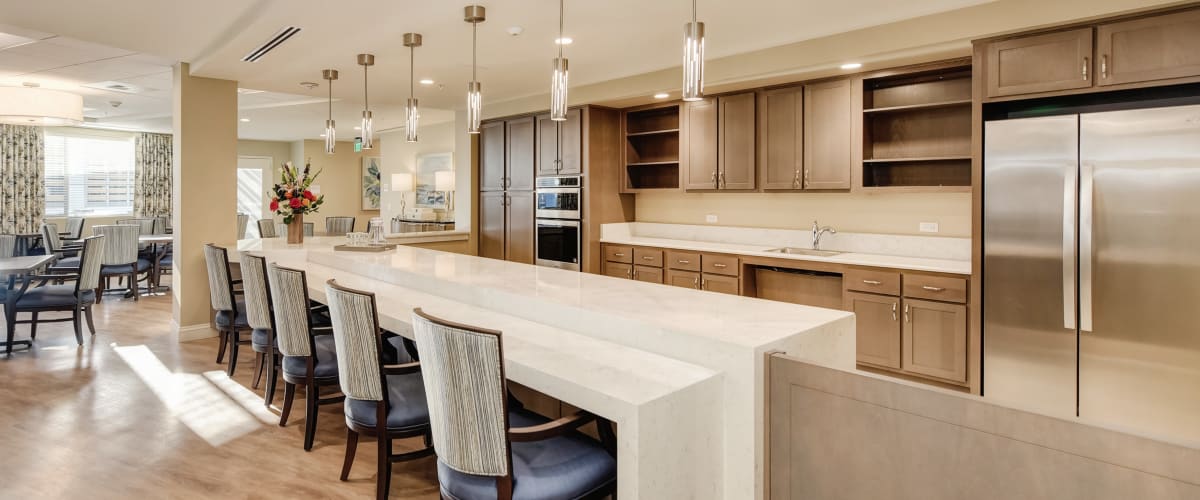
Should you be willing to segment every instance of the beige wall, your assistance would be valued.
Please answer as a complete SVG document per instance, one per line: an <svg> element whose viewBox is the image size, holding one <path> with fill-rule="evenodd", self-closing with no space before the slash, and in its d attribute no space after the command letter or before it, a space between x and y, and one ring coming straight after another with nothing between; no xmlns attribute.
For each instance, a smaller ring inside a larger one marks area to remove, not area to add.
<svg viewBox="0 0 1200 500"><path fill-rule="evenodd" d="M900 193L885 194L827 193L672 193L648 193L636 195L636 221L687 224L706 224L705 215L714 214L719 218L715 225L800 229L810 228L814 219L839 231L893 234L913 234L936 235L932 233L919 233L918 226L922 222L936 222L940 226L937 236L971 237L971 195L967 193L930 193L922 194Z"/></svg>
<svg viewBox="0 0 1200 500"><path fill-rule="evenodd" d="M421 127L419 134L419 141L414 143L407 142L404 130L385 132L379 136L383 139L382 154L382 181L385 188L381 202L381 214L385 221L400 214L401 208L401 198L406 204L406 210L414 209L415 193L390 192L390 175L394 173L415 173L417 158L422 155L449 152L458 157L455 146L455 121ZM461 175L456 172L456 179Z"/></svg>
<svg viewBox="0 0 1200 500"><path fill-rule="evenodd" d="M292 161L291 142L278 141L239 140L237 144L237 156L271 157L274 168L274 176L278 178L278 167L287 161Z"/></svg>
<svg viewBox="0 0 1200 500"><path fill-rule="evenodd" d="M367 211L361 210L361 157L366 156L380 156L383 140L376 139L374 150L365 150L360 153L354 152L353 141L338 141L334 155L327 155L324 151L324 142L317 140L303 140L301 159L293 162L302 168L305 159L311 159L312 172L322 171L314 184L320 186L320 194L325 196L325 201L317 214L306 216L305 221L315 223L318 232L323 231L326 217L333 216L356 216L355 230L365 231L368 219L381 215L379 210Z"/></svg>

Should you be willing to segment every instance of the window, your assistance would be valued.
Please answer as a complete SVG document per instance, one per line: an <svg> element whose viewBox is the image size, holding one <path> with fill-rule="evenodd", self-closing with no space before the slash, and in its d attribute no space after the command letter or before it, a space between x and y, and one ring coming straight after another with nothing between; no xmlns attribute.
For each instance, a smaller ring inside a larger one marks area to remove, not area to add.
<svg viewBox="0 0 1200 500"><path fill-rule="evenodd" d="M46 216L91 215L127 215L133 212L134 150L132 135L56 129L47 129L45 136L45 186Z"/></svg>

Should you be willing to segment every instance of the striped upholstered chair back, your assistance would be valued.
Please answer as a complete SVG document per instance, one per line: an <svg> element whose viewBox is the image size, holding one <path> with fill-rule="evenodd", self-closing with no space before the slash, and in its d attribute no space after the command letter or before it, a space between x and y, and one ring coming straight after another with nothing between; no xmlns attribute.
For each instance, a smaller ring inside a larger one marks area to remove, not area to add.
<svg viewBox="0 0 1200 500"><path fill-rule="evenodd" d="M172 217L165 215L161 215L153 218L154 222L153 227L153 234L168 234L168 230L171 226L170 222Z"/></svg>
<svg viewBox="0 0 1200 500"><path fill-rule="evenodd" d="M310 237L314 236L315 223L309 222L305 222L303 225L303 230L304 236Z"/></svg>
<svg viewBox="0 0 1200 500"><path fill-rule="evenodd" d="M155 218L132 218L130 219L123 219L115 221L119 225L133 225L139 227L139 235L148 235L155 234Z"/></svg>
<svg viewBox="0 0 1200 500"><path fill-rule="evenodd" d="M276 238L277 234L274 221L273 219L261 219L257 221L260 238Z"/></svg>
<svg viewBox="0 0 1200 500"><path fill-rule="evenodd" d="M253 255L247 252L242 252L240 263L243 285L247 323L253 329L269 330L273 328L272 324L270 290L267 274L267 266L265 257Z"/></svg>
<svg viewBox="0 0 1200 500"><path fill-rule="evenodd" d="M119 224L115 225L98 225L93 227L94 234L105 236L104 244L106 248L102 264L110 266L121 265L129 265L138 261L139 241L140 227L136 225L128 225Z"/></svg>
<svg viewBox="0 0 1200 500"><path fill-rule="evenodd" d="M100 282L101 266L107 251L107 246L104 241L108 239L106 235L97 235L84 239L82 250L80 254L80 270L76 288L76 295L83 291L99 288Z"/></svg>
<svg viewBox="0 0 1200 500"><path fill-rule="evenodd" d="M61 252L63 246L55 224L51 223L42 223L40 228L45 248L48 253L57 253Z"/></svg>
<svg viewBox="0 0 1200 500"><path fill-rule="evenodd" d="M342 236L354 230L355 221L355 217L335 216L326 218L326 236Z"/></svg>
<svg viewBox="0 0 1200 500"><path fill-rule="evenodd" d="M311 322L306 277L304 271L282 267L272 263L268 267L268 278L271 285L269 292L271 297L276 337L280 352L285 356L312 356L315 351L314 341L311 334Z"/></svg>
<svg viewBox="0 0 1200 500"><path fill-rule="evenodd" d="M239 213L237 215L237 239L245 239L246 232L249 221L249 214Z"/></svg>
<svg viewBox="0 0 1200 500"><path fill-rule="evenodd" d="M6 258L14 256L16 239L15 235L7 234L0 234L0 258Z"/></svg>
<svg viewBox="0 0 1200 500"><path fill-rule="evenodd" d="M382 337L379 333L378 319L374 294L348 289L331 280L326 284L326 294L333 327L339 372L339 381L343 394L350 398L369 401L382 401L386 395L385 385L387 379L381 375L380 353L382 349Z"/></svg>
<svg viewBox="0 0 1200 500"><path fill-rule="evenodd" d="M82 231L84 226L85 218L81 217L67 217L66 222L66 229L65 231L68 235L68 239L75 240L82 238Z"/></svg>
<svg viewBox="0 0 1200 500"><path fill-rule="evenodd" d="M458 324L436 318L416 309L413 316L413 327L420 354L434 447L439 460L454 470L474 475L511 477L510 445L508 435L507 392L500 332Z"/></svg>
<svg viewBox="0 0 1200 500"><path fill-rule="evenodd" d="M236 315L236 303L234 296L227 252L225 248L210 243L205 245L204 249L210 293L210 304L213 310L220 311L233 311Z"/></svg>

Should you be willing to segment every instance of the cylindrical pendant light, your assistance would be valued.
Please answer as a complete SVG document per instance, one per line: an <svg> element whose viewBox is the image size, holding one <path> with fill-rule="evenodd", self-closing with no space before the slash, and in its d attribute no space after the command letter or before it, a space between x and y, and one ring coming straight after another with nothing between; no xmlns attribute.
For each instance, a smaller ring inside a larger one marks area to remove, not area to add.
<svg viewBox="0 0 1200 500"><path fill-rule="evenodd" d="M558 57L553 60L552 65L553 69L551 91L551 121L565 121L567 116L568 72L568 61L562 55L564 42L563 31L564 17L563 0L559 0L560 6L559 29L559 36L556 42L558 49Z"/></svg>
<svg viewBox="0 0 1200 500"><path fill-rule="evenodd" d="M328 90L329 94L328 105L328 115L325 127L325 152L328 154L335 154L336 139L335 122L332 118L332 82L338 79L338 71L333 69L327 69L322 72L323 79L328 81Z"/></svg>
<svg viewBox="0 0 1200 500"><path fill-rule="evenodd" d="M477 79L477 64L476 60L477 44L477 23L486 21L486 9L478 5L470 5L465 8L464 21L472 24L472 78L467 87L467 111L468 133L476 134L480 132L482 113L481 84Z"/></svg>
<svg viewBox="0 0 1200 500"><path fill-rule="evenodd" d="M697 22L696 0L692 1L692 21L685 24L685 37L683 59L683 76L682 97L683 101L694 101L703 99L704 73L704 40L705 32L704 23Z"/></svg>
<svg viewBox="0 0 1200 500"><path fill-rule="evenodd" d="M369 108L367 71L369 66L374 65L374 55L370 54L358 54L357 57L358 64L363 66L364 70L364 109L362 114L361 131L361 149L373 149L373 115Z"/></svg>
<svg viewBox="0 0 1200 500"><path fill-rule="evenodd" d="M405 115L406 140L409 142L418 142L418 134L419 118L418 101L415 97L414 93L415 89L414 83L415 75L415 48L422 45L422 35L417 33L405 33L403 36L403 42L405 46L410 48L410 95L406 102Z"/></svg>

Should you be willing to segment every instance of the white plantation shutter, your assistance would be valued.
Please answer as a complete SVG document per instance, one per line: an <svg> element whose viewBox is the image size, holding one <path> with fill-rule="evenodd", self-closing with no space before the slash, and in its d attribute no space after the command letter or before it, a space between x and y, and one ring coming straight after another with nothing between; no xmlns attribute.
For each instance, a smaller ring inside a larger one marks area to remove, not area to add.
<svg viewBox="0 0 1200 500"><path fill-rule="evenodd" d="M45 150L46 216L89 215L127 215L132 213L133 207L134 153L132 135L108 132L78 131L71 129L47 129L45 136Z"/></svg>

